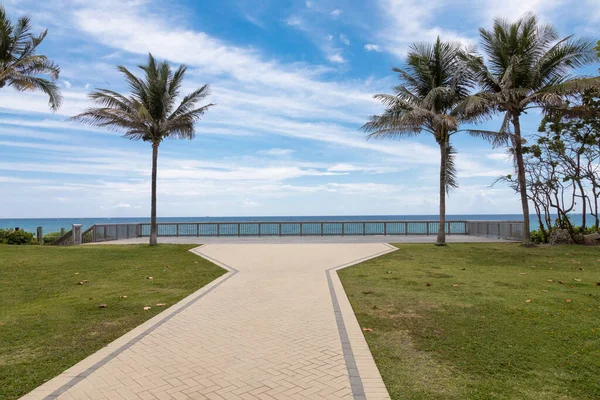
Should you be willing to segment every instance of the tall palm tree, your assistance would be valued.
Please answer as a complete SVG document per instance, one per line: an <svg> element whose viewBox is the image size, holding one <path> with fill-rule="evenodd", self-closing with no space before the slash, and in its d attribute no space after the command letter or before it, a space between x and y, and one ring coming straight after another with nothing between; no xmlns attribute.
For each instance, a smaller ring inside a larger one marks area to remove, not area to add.
<svg viewBox="0 0 600 400"><path fill-rule="evenodd" d="M500 19L495 20L493 30L480 29L481 43L487 57L487 64L482 57L474 57L470 63L483 91L468 99L466 109L487 109L506 113L496 143L505 142L510 145L515 161L524 220L524 244L530 243L529 208L527 197L525 169L523 158L523 139L520 118L528 109L539 107L546 109L561 108L565 103L565 98L600 85L600 78L585 78L572 75L574 69L597 60L592 41L583 39L575 40L569 36L561 39L553 26L540 24L534 15L529 14L513 23Z"/></svg>
<svg viewBox="0 0 600 400"><path fill-rule="evenodd" d="M394 87L394 94L378 94L373 97L383 103L386 108L382 115L374 115L361 129L368 133L368 138L383 139L398 139L414 136L425 132L433 135L440 149L439 194L440 198L439 211L440 217L436 245L445 245L445 233L446 195L450 189L458 186L454 161L455 151L450 142L451 136L459 131L460 124L478 122L481 116L478 110L472 113L462 104L475 86L474 78L464 61L467 54L458 43L442 42L439 38L434 44L413 44L408 52L405 69L393 68L399 75L401 85ZM486 133L470 132L475 135L486 136Z"/></svg>
<svg viewBox="0 0 600 400"><path fill-rule="evenodd" d="M150 237L150 245L157 245L156 200L157 162L159 145L165 138L194 139L194 125L213 103L198 107L197 103L209 95L209 86L205 85L186 95L177 103L180 90L187 67L182 65L173 73L168 62L157 62L150 53L147 64L138 66L144 73L143 77L137 77L123 66L118 66L118 70L122 73L131 92L128 97L108 89L97 89L88 95L89 99L97 105L70 119L92 125L124 132L124 137L133 140L141 140L152 144L151 232Z"/></svg>
<svg viewBox="0 0 600 400"><path fill-rule="evenodd" d="M36 54L37 48L47 36L47 30L36 36L31 33L31 25L29 17L22 17L13 25L6 14L4 7L0 4L0 89L8 85L19 91L33 91L40 90L48 95L50 108L55 111L60 107L62 100L60 91L54 82L58 78L60 70L56 64L43 55ZM38 75L49 75L50 79L43 78Z"/></svg>

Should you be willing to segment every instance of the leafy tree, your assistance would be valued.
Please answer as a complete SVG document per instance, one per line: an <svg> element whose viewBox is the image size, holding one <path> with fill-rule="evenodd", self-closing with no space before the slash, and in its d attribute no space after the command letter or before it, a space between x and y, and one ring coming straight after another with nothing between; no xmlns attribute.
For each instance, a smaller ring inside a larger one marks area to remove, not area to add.
<svg viewBox="0 0 600 400"><path fill-rule="evenodd" d="M31 25L29 17L22 17L13 25L6 14L4 7L0 4L0 89L8 85L19 91L33 91L40 90L48 95L50 108L55 111L59 108L62 102L62 97L60 91L54 82L58 78L60 70L56 64L43 55L36 54L37 48L47 36L47 30L36 36L31 33ZM49 75L50 79L43 78L38 75Z"/></svg>
<svg viewBox="0 0 600 400"><path fill-rule="evenodd" d="M481 115L478 111L470 112L461 105L475 86L474 78L464 62L466 54L459 44L444 42L439 39L433 44L414 44L410 48L404 69L393 68L399 75L401 84L393 88L395 94L378 94L373 97L380 101L387 109L380 115L374 115L361 129L368 133L368 138L383 139L399 139L414 136L426 132L433 136L440 148L440 173L439 177L440 217L436 245L445 245L445 234L446 194L452 188L458 187L454 157L456 153L450 142L451 136L459 131L460 124L478 122ZM468 131L476 136L488 134L484 132Z"/></svg>
<svg viewBox="0 0 600 400"><path fill-rule="evenodd" d="M600 86L600 78L585 78L572 76L574 69L597 60L592 41L583 39L574 40L570 36L561 39L553 26L539 24L535 15L528 15L514 23L499 19L495 20L493 30L480 29L481 43L487 57L486 63L482 56L471 59L471 65L483 90L468 100L466 108L472 110L481 110L498 111L506 114L501 127L498 142L510 143L512 153L516 162L518 189L520 194L524 219L524 243L528 244L530 240L529 207L527 197L526 173L523 157L523 148L524 140L521 128L521 115L533 108L540 107L546 109L564 107L566 97L580 93L586 89Z"/></svg>
<svg viewBox="0 0 600 400"><path fill-rule="evenodd" d="M150 245L157 245L156 200L157 162L159 145L166 138L193 139L195 135L194 125L212 104L198 106L197 103L209 96L209 86L205 85L183 97L177 106L177 101L187 67L182 65L174 73L167 62L159 62L150 54L146 65L138 66L144 73L144 77L137 77L123 66L118 66L118 70L122 73L131 92L129 97L107 89L97 89L88 95L89 99L97 105L70 119L87 124L124 132L124 137L133 140L140 140L151 143L152 149L151 231L150 239Z"/></svg>

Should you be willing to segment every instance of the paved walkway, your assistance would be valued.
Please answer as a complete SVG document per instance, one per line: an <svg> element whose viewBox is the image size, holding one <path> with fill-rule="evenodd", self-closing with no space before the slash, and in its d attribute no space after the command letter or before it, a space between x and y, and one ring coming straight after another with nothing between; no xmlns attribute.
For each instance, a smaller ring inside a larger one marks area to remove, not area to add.
<svg viewBox="0 0 600 400"><path fill-rule="evenodd" d="M343 399L390 399L335 270L395 250L391 246L379 243L339 244L212 244L193 249L195 253L224 267L230 272L142 325L29 394L24 399Z"/></svg>

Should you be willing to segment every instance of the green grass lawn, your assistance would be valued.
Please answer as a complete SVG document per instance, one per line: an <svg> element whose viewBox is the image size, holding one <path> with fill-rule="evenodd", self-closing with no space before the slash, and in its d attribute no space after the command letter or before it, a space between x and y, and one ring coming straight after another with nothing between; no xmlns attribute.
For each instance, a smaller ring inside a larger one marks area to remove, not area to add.
<svg viewBox="0 0 600 400"><path fill-rule="evenodd" d="M187 251L196 246L178 245L163 245L153 248L144 245L55 247L0 245L0 399L6 400L18 398L107 344L223 274L224 270ZM159 303L165 303L166 307L155 307ZM144 311L144 306L152 306L150 310ZM106 304L107 308L99 308L99 304Z"/></svg>
<svg viewBox="0 0 600 400"><path fill-rule="evenodd" d="M453 244L447 247L436 247L432 245L398 245L398 251L344 270L339 274L362 327L374 329L365 335L392 399L600 399L600 285L600 249L596 247L549 247L525 248L517 244L483 244Z"/></svg>

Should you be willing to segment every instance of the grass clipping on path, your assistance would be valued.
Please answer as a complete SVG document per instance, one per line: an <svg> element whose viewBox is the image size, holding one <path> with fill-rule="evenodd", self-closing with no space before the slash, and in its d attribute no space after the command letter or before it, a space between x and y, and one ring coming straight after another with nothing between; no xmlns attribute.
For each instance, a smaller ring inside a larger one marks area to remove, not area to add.
<svg viewBox="0 0 600 400"><path fill-rule="evenodd" d="M369 345L392 399L545 399L600 399L600 251L598 247L550 247L526 248L517 244L453 244L447 247L437 247L429 245L398 245L398 251L343 270L339 274L363 330Z"/></svg>
<svg viewBox="0 0 600 400"><path fill-rule="evenodd" d="M56 247L24 246L0 246L0 399L6 400L18 398L205 285L226 272L187 250L196 246L180 245L162 245L151 248L145 245Z"/></svg>

